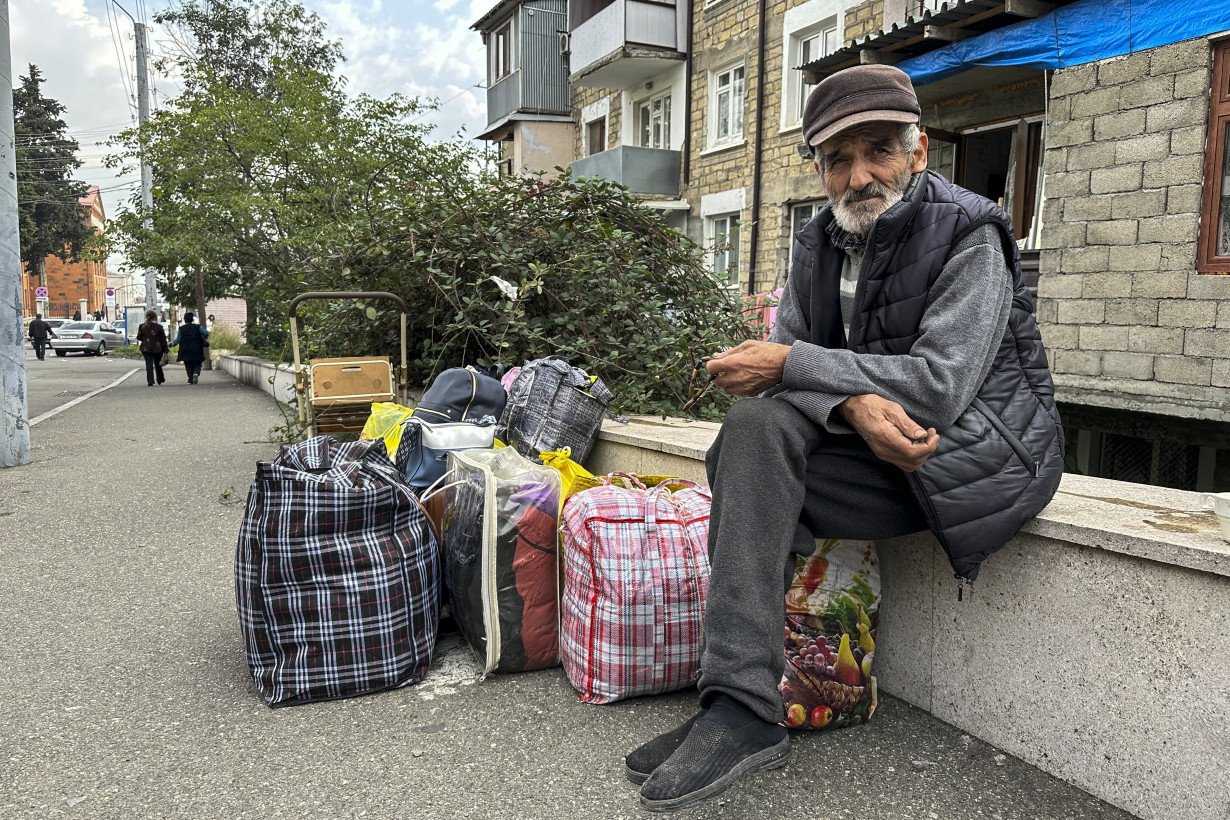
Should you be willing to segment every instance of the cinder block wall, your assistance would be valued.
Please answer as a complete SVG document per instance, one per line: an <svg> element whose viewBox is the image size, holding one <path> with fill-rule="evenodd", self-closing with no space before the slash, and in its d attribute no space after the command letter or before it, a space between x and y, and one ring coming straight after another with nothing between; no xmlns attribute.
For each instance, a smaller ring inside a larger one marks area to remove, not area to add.
<svg viewBox="0 0 1230 820"><path fill-rule="evenodd" d="M1045 159L1045 192L1038 314L1060 395L1090 391L1121 395L1124 408L1145 398L1163 410L1165 404L1203 408L1204 417L1230 419L1226 388L1230 386L1230 277L1195 273L1210 88L1211 44L1200 38L1136 54L1054 72L1051 82Z"/></svg>

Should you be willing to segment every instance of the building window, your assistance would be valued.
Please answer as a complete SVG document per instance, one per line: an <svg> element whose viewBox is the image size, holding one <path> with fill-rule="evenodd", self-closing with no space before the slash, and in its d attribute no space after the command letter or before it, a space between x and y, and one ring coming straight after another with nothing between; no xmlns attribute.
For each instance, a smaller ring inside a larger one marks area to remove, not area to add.
<svg viewBox="0 0 1230 820"><path fill-rule="evenodd" d="M639 122L638 144L643 147L669 149L671 140L670 128L671 122L671 96L669 91L663 94L640 103L638 116Z"/></svg>
<svg viewBox="0 0 1230 820"><path fill-rule="evenodd" d="M791 230L787 239L790 247L789 258L791 267L793 267L794 242L793 237L809 222L819 213L825 204L824 199L790 205L790 218Z"/></svg>
<svg viewBox="0 0 1230 820"><path fill-rule="evenodd" d="M710 228L707 234L712 257L713 270L730 285L735 286L739 285L739 231L740 221L737 214L729 214L708 219Z"/></svg>
<svg viewBox="0 0 1230 820"><path fill-rule="evenodd" d="M710 145L732 144L742 141L744 130L743 126L745 99L745 74L742 65L719 72L715 72L710 75Z"/></svg>
<svg viewBox="0 0 1230 820"><path fill-rule="evenodd" d="M513 20L510 20L494 32L491 50L492 68L491 66L492 83L496 82L512 73L514 64Z"/></svg>
<svg viewBox="0 0 1230 820"><path fill-rule="evenodd" d="M595 154L606 150L607 120L605 116L587 123L585 128L586 152L587 156Z"/></svg>
<svg viewBox="0 0 1230 820"><path fill-rule="evenodd" d="M1201 219L1197 269L1201 273L1230 273L1230 40L1215 45L1211 89L1204 187L1204 197Z"/></svg>
<svg viewBox="0 0 1230 820"><path fill-rule="evenodd" d="M797 38L798 48L796 65L805 65L833 53L838 47L837 27L834 23L820 30L804 34ZM807 83L800 72L787 68L797 75L799 90L795 114L796 122L801 123L807 98L815 85Z"/></svg>

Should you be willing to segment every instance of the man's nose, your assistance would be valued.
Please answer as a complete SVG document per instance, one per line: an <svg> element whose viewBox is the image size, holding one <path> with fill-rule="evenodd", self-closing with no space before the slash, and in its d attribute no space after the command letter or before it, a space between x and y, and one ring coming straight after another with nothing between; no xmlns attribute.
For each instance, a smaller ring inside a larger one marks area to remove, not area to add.
<svg viewBox="0 0 1230 820"><path fill-rule="evenodd" d="M849 187L855 190L861 190L871 183L875 181L875 177L871 174L871 166L860 157L853 160L851 164Z"/></svg>

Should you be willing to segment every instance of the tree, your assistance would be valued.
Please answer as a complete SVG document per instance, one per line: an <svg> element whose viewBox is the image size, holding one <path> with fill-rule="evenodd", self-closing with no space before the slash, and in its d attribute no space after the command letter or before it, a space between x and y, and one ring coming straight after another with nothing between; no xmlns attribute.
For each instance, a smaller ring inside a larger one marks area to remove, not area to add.
<svg viewBox="0 0 1230 820"><path fill-rule="evenodd" d="M82 164L76 157L78 143L67 135L67 127L60 115L67 110L60 102L42 95L41 87L44 79L37 66L30 63L27 76L20 78L21 84L13 93L21 259L29 272L45 285L45 258L53 254L65 261L79 261L95 234L85 221L86 209L78 202L89 191L86 183L72 179L72 173Z"/></svg>

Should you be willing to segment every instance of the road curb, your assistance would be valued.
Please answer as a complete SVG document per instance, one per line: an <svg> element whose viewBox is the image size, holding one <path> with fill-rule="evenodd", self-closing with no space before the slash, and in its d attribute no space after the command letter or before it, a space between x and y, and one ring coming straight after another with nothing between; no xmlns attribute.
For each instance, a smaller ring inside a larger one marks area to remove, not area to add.
<svg viewBox="0 0 1230 820"><path fill-rule="evenodd" d="M64 411L85 401L90 398L117 386L136 373L140 372L140 368L134 368L110 384L67 402L28 421L28 427L33 427L41 422L53 417Z"/></svg>

